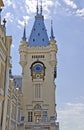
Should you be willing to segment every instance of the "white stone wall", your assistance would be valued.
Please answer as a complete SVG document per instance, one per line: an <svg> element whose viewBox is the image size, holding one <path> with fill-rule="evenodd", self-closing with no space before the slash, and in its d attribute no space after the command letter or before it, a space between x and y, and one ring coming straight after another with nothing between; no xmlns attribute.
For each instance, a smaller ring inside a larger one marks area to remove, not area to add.
<svg viewBox="0 0 84 130"><path fill-rule="evenodd" d="M54 82L54 69L57 63L56 56L57 51L57 47L55 43L55 41L50 43L50 45L45 47L28 47L26 43L22 41L20 47L19 51L20 53L20 63L22 67L22 83L23 101L23 111L25 119L24 121L26 129L27 130L27 129L27 125L32 127L29 127L28 129L34 129L35 117L35 112L37 112L37 119L41 126L42 118L42 113L43 111L47 111L47 115L48 117L47 122L50 122L50 116L56 113L55 104L55 90L56 86ZM45 72L44 79L33 79L32 77L31 70L31 66L34 62L38 62L36 63L42 62L44 64L45 68ZM40 91L40 97L35 98L36 89L35 88L36 84L38 87L38 85L40 86L40 90L37 91ZM31 123L28 123L28 112L32 112L33 114L33 118ZM38 104L42 107L39 109L35 110L34 108L36 104ZM50 129L50 124L44 123L47 127L48 124L48 127L42 129ZM38 117L39 112L41 112L41 116L39 115ZM56 127L53 127L52 130L56 129Z"/></svg>

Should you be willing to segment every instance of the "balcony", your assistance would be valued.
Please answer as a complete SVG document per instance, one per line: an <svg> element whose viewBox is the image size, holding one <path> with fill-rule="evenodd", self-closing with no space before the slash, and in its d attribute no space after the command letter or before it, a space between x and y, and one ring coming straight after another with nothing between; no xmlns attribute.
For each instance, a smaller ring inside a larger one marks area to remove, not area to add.
<svg viewBox="0 0 84 130"><path fill-rule="evenodd" d="M26 121L25 126L32 126L36 127L43 126L50 126L50 122L27 122Z"/></svg>
<svg viewBox="0 0 84 130"><path fill-rule="evenodd" d="M31 127L29 128L34 128L37 130L42 127L43 129L43 127L46 128L44 127L49 128L55 127L57 129L55 130L59 130L59 122L41 122L37 123L33 122L27 122L24 124L26 128ZM36 128L37 128L38 129L36 129Z"/></svg>
<svg viewBox="0 0 84 130"><path fill-rule="evenodd" d="M54 126L59 127L59 122L52 122L49 124L53 127Z"/></svg>

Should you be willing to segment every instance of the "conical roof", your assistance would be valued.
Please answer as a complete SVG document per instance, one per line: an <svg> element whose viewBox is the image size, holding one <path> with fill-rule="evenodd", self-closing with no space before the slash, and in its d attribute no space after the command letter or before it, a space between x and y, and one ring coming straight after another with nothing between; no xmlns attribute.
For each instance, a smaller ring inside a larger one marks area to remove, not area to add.
<svg viewBox="0 0 84 130"><path fill-rule="evenodd" d="M41 12L40 15L37 11L37 15L35 17L35 21L30 35L28 43L28 46L47 46L49 43L49 38L48 37L46 28L44 22L44 17Z"/></svg>

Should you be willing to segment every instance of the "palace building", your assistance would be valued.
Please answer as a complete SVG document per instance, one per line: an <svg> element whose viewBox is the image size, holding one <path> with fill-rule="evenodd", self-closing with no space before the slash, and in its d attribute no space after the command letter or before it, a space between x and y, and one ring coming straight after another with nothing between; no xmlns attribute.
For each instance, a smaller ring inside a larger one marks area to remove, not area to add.
<svg viewBox="0 0 84 130"><path fill-rule="evenodd" d="M12 37L10 36L6 36L6 32L5 25L6 22L4 18L3 22L3 26L1 23L1 15L0 18L0 130L59 130L59 122L57 122L56 100L55 91L56 93L56 87L55 80L57 73L57 60L56 55L58 50L53 30L53 24L51 21L51 34L50 39L48 36L45 24L42 8L42 2L40 6L39 6L37 1L37 10L33 27L32 28L28 41L27 42L26 33L26 25L24 25L24 30L22 40L21 40L19 48L20 60L19 62L22 68L22 75L20 76L13 76L11 70L12 65L10 63L11 58L10 55L10 49L12 41ZM2 8L4 5L2 0L0 0L0 14L2 10Z"/></svg>
<svg viewBox="0 0 84 130"><path fill-rule="evenodd" d="M6 121L6 112L7 108L6 110L7 106L7 96L9 84L9 70L11 66L10 61L11 57L10 56L10 48L12 40L12 37L11 36L7 36L6 34L6 30L5 26L6 22L5 18L3 21L3 24L1 24L1 15L2 9L4 5L2 0L0 0L0 130L2 130L2 128L4 129Z"/></svg>

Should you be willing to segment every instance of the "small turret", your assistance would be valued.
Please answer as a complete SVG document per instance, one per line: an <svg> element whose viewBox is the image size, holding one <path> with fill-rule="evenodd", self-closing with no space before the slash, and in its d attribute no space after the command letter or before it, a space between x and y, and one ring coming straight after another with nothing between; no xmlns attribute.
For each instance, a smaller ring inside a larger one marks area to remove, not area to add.
<svg viewBox="0 0 84 130"><path fill-rule="evenodd" d="M53 23L51 19L51 33L50 40L50 44L55 44L56 42L54 35L53 28Z"/></svg>
<svg viewBox="0 0 84 130"><path fill-rule="evenodd" d="M51 34L50 39L49 43L50 41L50 45L51 59L50 64L55 67L57 63L56 64L56 60L57 46L56 41L54 36L53 27L53 23L51 19Z"/></svg>
<svg viewBox="0 0 84 130"><path fill-rule="evenodd" d="M27 63L27 45L26 38L27 40L26 35L26 22L24 25L24 30L22 40L20 43L21 43L19 48L20 58L20 64L22 67L22 68L24 72L24 67Z"/></svg>

